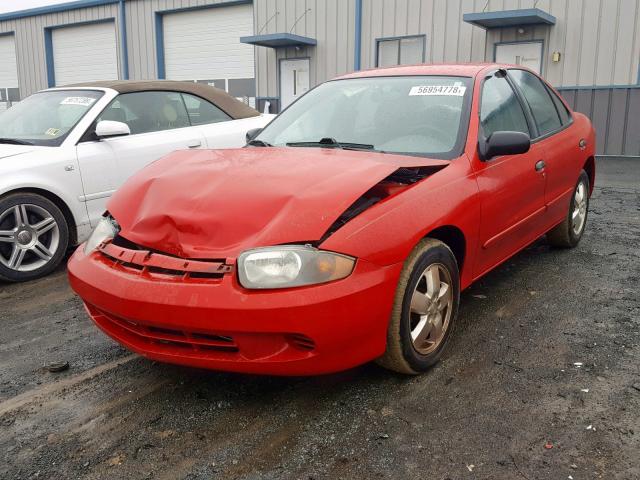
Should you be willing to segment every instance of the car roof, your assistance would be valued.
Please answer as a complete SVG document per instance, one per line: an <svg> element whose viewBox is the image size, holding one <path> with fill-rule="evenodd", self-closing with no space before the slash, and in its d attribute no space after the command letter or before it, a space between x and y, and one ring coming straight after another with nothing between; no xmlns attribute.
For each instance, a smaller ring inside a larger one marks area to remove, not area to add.
<svg viewBox="0 0 640 480"><path fill-rule="evenodd" d="M406 76L429 75L437 75L460 76L474 77L483 70L489 67L502 68L512 67L509 65L490 63L445 63L441 64L425 64L402 66L396 66L372 69L356 72L338 77L339 79L352 78L360 78L384 76Z"/></svg>
<svg viewBox="0 0 640 480"><path fill-rule="evenodd" d="M74 88L84 87L89 89L94 88L105 88L112 89L121 94L128 93L150 91L174 91L191 94L200 97L214 104L234 119L238 119L252 117L260 115L258 111L241 102L223 90L214 87L207 84L184 81L156 80L141 81L119 80L88 82L62 86L57 88L73 87Z"/></svg>

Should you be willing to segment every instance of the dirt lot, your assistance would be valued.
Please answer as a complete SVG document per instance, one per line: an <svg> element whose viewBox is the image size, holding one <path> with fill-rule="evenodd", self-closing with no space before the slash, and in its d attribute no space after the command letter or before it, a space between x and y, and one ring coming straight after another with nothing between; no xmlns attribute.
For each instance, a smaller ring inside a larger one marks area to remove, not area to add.
<svg viewBox="0 0 640 480"><path fill-rule="evenodd" d="M207 372L156 364L128 353L100 333L89 321L61 271L43 280L21 285L0 284L0 478L88 479L331 478L525 479L640 479L640 160L616 161L601 160L585 238L575 251L550 250L542 239L462 294L460 327L443 362L424 376L410 378L393 375L370 364L338 375L302 379L254 377ZM50 373L42 366L53 361L68 361L72 367L63 373Z"/></svg>

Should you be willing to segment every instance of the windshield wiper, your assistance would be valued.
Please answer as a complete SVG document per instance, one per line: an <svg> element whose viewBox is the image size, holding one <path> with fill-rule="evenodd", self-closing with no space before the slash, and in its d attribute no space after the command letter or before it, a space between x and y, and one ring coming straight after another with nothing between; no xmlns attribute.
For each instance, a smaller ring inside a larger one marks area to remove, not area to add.
<svg viewBox="0 0 640 480"><path fill-rule="evenodd" d="M272 147L272 145L262 140L256 139L254 139L247 142L247 145L261 147Z"/></svg>
<svg viewBox="0 0 640 480"><path fill-rule="evenodd" d="M374 145L370 144L366 144L347 142L339 142L333 138L325 137L320 140L316 142L292 142L286 143L287 146L298 147L316 147L337 148L349 150L374 150Z"/></svg>
<svg viewBox="0 0 640 480"><path fill-rule="evenodd" d="M34 145L33 143L26 141L17 139L7 138L0 138L0 143L8 144L21 145Z"/></svg>

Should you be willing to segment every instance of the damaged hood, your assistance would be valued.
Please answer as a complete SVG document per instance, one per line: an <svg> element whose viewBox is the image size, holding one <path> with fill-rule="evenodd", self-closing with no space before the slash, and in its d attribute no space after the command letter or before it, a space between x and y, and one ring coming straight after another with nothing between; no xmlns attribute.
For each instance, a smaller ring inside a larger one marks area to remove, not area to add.
<svg viewBox="0 0 640 480"><path fill-rule="evenodd" d="M255 148L223 150L179 151L157 161L128 180L109 202L108 209L120 224L122 237L142 246L186 258L233 258L248 248L296 242L311 242L320 239L335 220L357 199L371 187L401 167L443 166L450 162L422 158L367 152L317 148Z"/></svg>

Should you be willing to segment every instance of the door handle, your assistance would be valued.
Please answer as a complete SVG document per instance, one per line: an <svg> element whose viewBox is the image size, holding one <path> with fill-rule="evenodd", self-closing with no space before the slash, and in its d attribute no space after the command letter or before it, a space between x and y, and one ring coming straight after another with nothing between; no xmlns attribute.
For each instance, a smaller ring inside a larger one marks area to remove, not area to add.
<svg viewBox="0 0 640 480"><path fill-rule="evenodd" d="M197 148L201 146L201 141L199 140L192 140L192 141L188 143L187 147L190 148Z"/></svg>
<svg viewBox="0 0 640 480"><path fill-rule="evenodd" d="M546 163L543 161L545 160L539 160L535 165L535 170L539 172L540 171L544 170Z"/></svg>

